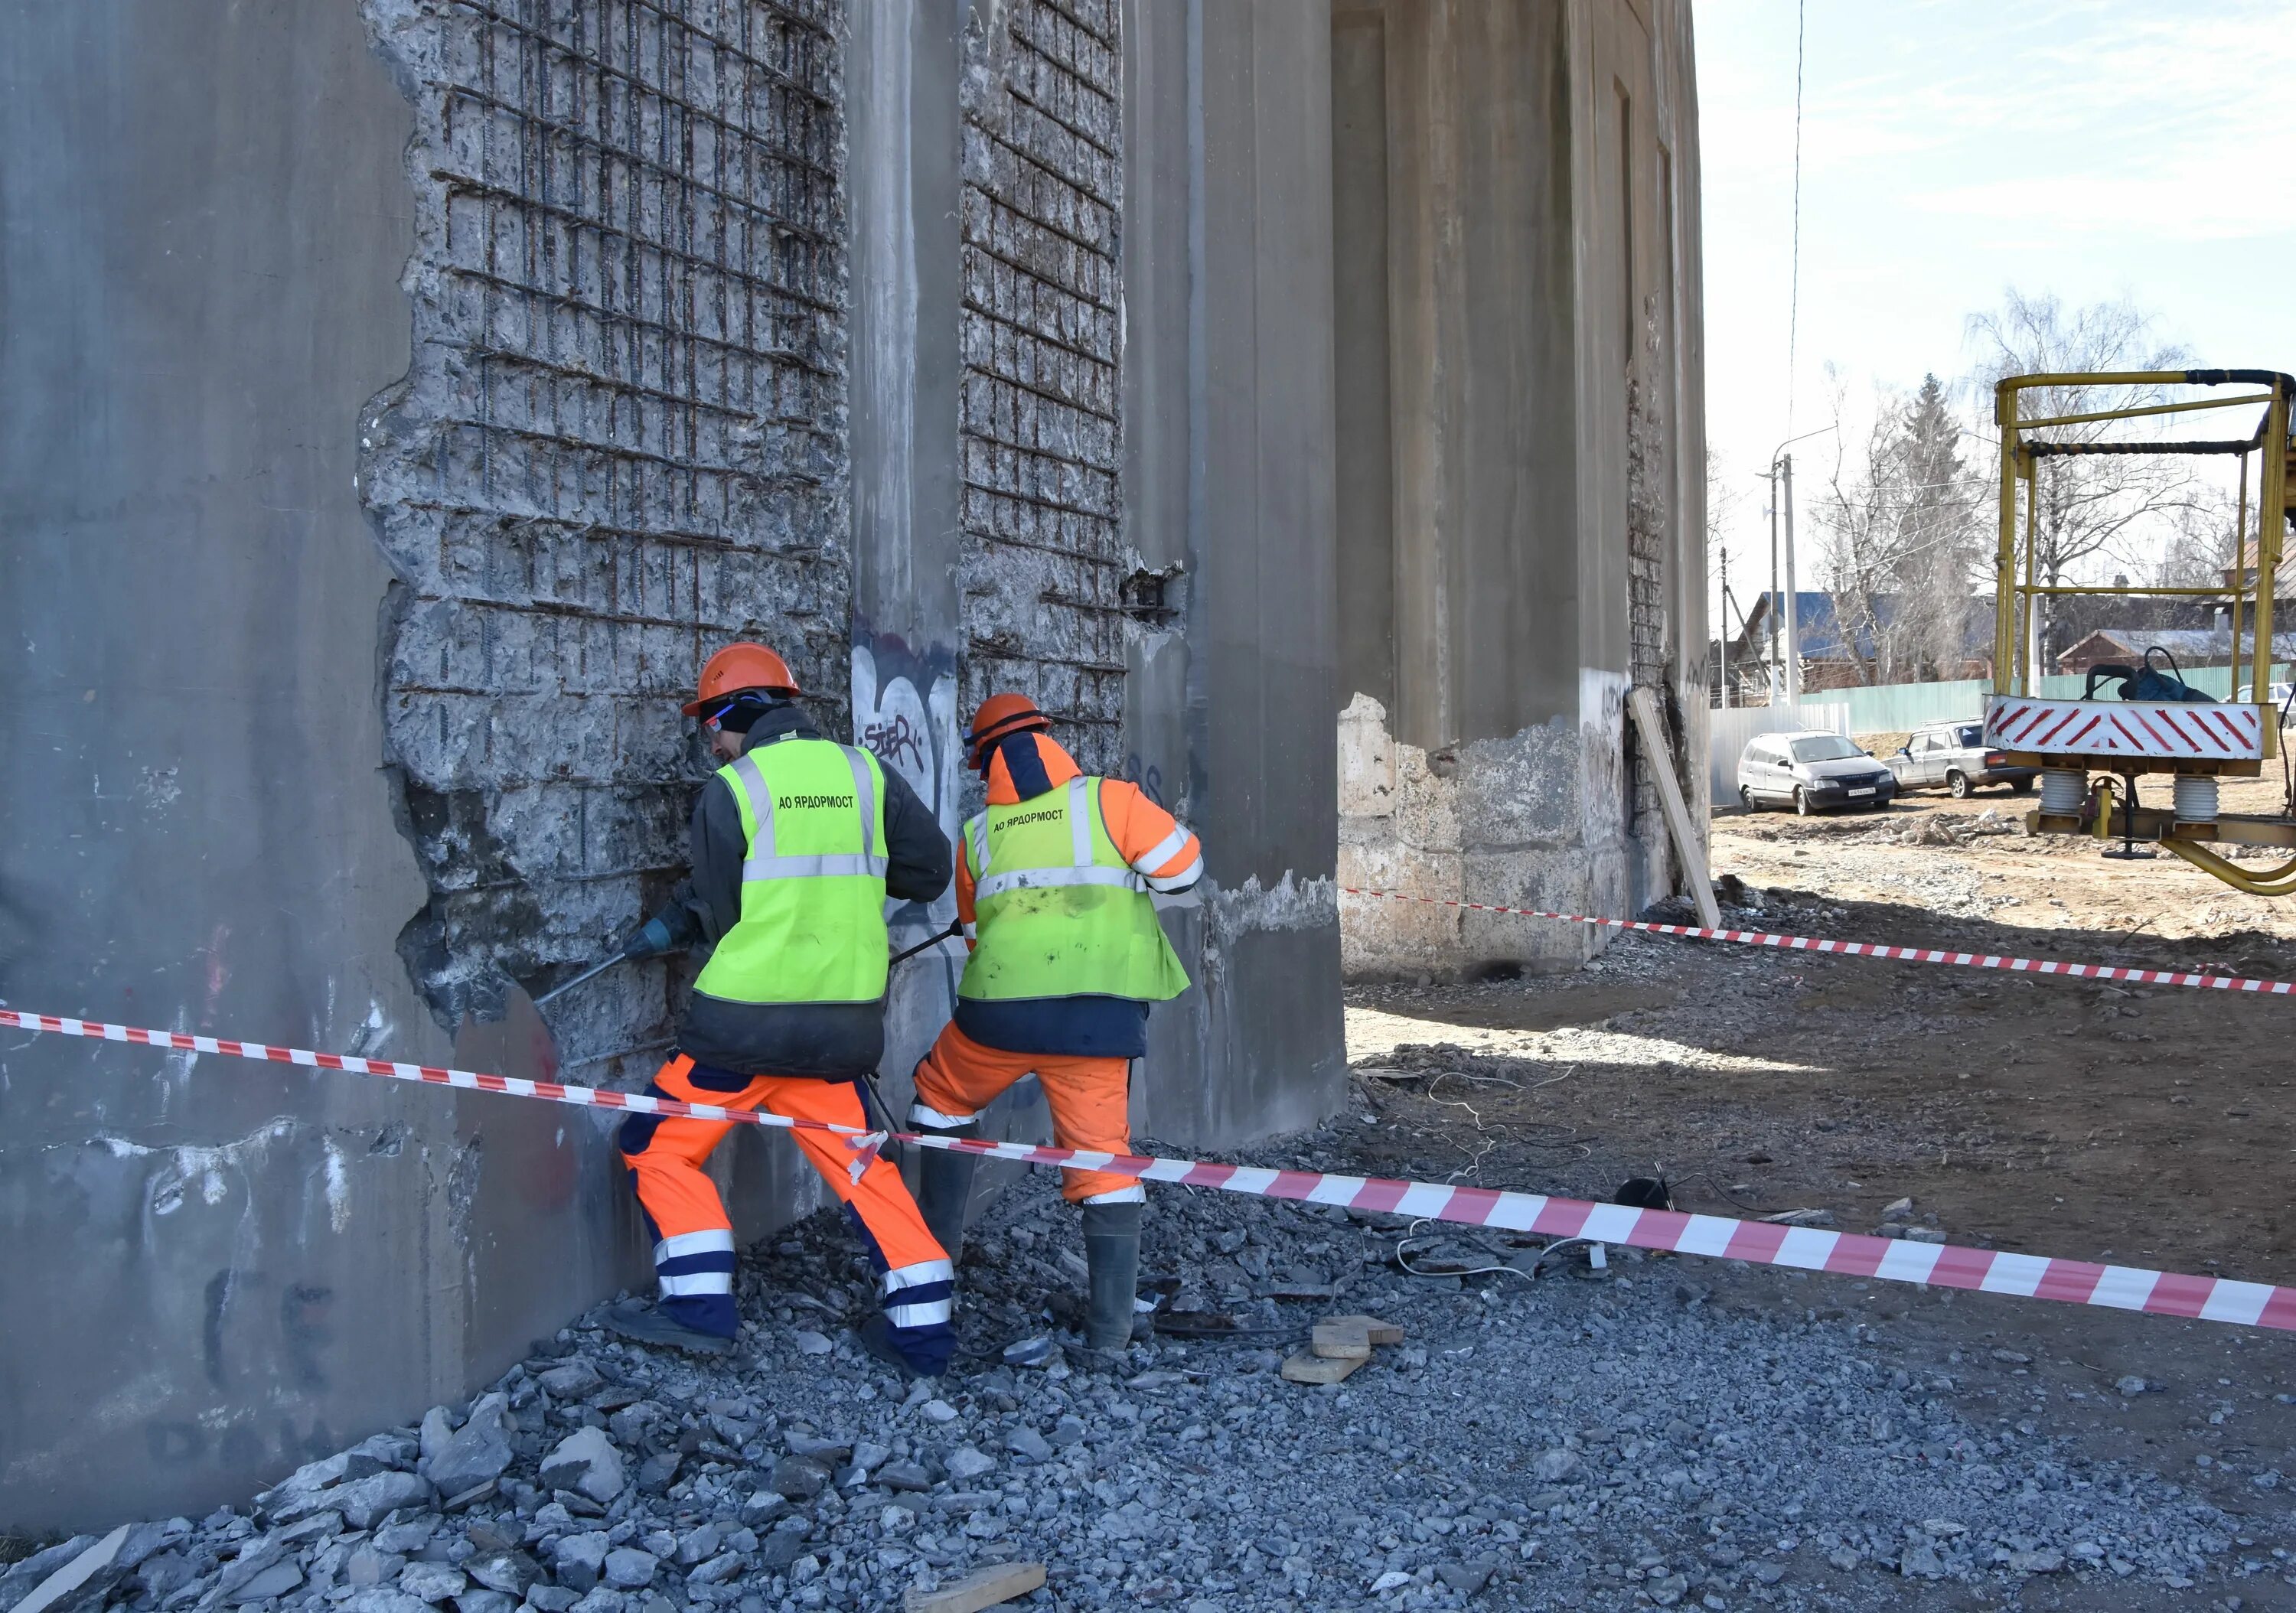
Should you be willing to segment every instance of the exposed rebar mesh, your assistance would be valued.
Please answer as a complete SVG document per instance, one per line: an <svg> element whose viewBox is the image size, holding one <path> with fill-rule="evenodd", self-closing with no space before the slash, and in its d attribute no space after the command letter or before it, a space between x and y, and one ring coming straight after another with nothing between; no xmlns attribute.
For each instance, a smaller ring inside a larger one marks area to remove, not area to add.
<svg viewBox="0 0 2296 1613"><path fill-rule="evenodd" d="M1089 771L1115 773L1121 765L1128 566L1119 538L1119 70L1116 7L1107 0L1008 0L975 8L964 122L962 382L966 707L1004 688L1029 693L1059 723L1058 734Z"/></svg>
<svg viewBox="0 0 2296 1613"><path fill-rule="evenodd" d="M710 651L740 635L772 642L841 723L847 651L844 425L841 4L819 0L367 0L379 38L400 60L419 110L411 161L421 212L410 282L417 340L411 377L372 414L366 495L399 578L387 675L388 727L433 898L401 945L441 1018L492 1009L503 982L585 958L635 918L683 859L683 814L699 759L675 708ZM567 1005L597 1055L660 1040L667 1001L659 970L603 978Z"/></svg>

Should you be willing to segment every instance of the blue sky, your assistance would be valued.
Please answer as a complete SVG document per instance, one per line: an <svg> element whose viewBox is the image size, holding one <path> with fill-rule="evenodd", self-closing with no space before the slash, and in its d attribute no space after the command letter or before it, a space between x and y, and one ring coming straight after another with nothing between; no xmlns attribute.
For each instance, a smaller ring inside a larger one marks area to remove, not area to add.
<svg viewBox="0 0 2296 1613"><path fill-rule="evenodd" d="M2249 0L1808 0L1805 49L1799 321L1789 427L1788 341L1796 15L1794 0L1697 0L1709 438L1745 498L1729 544L1734 594L1749 598L1768 552L1759 472L1780 438L1827 423L1824 365L1841 368L1854 404L1870 401L1875 381L1910 388L1930 369L1950 381L1968 365L1963 323L1970 312L1997 305L2006 285L2081 302L2130 296L2203 364L2296 370L2296 180L2285 98L2296 80L2296 4ZM1816 438L1796 454L1829 450Z"/></svg>

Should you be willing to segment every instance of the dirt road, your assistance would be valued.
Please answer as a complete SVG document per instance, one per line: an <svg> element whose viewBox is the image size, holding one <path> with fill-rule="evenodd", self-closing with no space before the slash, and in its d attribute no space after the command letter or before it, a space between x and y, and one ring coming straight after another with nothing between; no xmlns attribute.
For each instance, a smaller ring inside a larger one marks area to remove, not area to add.
<svg viewBox="0 0 2296 1613"><path fill-rule="evenodd" d="M1821 1208L1843 1230L1874 1232L1895 1200L1912 1200L1911 1220L1964 1243L2283 1282L2296 1281L2296 1214L2289 1204L2294 1000L2105 985L1632 936L1581 974L1459 986L1358 987L1349 992L1349 1052L1381 1121L1375 1159L1392 1172L1605 1198L1627 1176L1663 1172L1684 1207L1729 1215ZM1813 819L1725 812L1713 823L1713 871L1739 898L1725 921L1754 929L2049 958L2296 978L2296 906L2241 895L2176 862L2103 862L2093 841L2026 838L2019 826L2031 798L1989 794L1964 802L1919 795L1881 813ZM1734 1284L1747 1305L1824 1304L1903 1320L1909 1350L1963 1359L1970 1394L2025 1399L2108 1448L2142 1439L2224 1505L2284 1513L2260 1475L2296 1466L2296 1339L2034 1304L1819 1281L1789 1290L1774 1276L1750 1273ZM2282 786L2276 778L2227 790L2227 810L2276 810ZM2124 1397L2112 1386L2131 1375L2168 1389Z"/></svg>

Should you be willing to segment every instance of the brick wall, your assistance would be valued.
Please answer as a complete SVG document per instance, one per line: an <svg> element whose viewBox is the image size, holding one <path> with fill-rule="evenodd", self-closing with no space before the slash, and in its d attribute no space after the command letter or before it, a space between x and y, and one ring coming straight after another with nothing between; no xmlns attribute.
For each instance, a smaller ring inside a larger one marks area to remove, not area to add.
<svg viewBox="0 0 2296 1613"><path fill-rule="evenodd" d="M1115 773L1121 764L1128 566L1119 540L1119 40L1113 0L981 0L974 11L964 94L962 466L964 487L961 571L965 635L961 710L1001 688L1027 692L1059 721L1058 735L1088 770Z"/></svg>
<svg viewBox="0 0 2296 1613"><path fill-rule="evenodd" d="M496 1007L505 974L538 987L600 950L658 898L685 864L685 820L702 761L676 710L708 653L733 636L760 636L783 651L841 733L848 683L841 129L843 10L840 0L721 0L663 7L636 0L366 0L370 22L414 97L418 249L409 272L415 349L409 378L367 412L363 492L396 575L382 668L389 740L431 899L400 940L414 978L443 1022ZM611 1060L657 1047L668 1036L671 971L659 965L616 971L552 1011L570 1063Z"/></svg>

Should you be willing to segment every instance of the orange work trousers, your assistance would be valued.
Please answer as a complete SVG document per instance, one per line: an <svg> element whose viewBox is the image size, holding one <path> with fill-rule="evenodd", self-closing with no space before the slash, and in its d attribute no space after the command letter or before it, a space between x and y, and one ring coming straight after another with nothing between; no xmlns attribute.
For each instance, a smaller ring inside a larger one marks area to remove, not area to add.
<svg viewBox="0 0 2296 1613"><path fill-rule="evenodd" d="M1128 1103L1129 1060L1124 1058L1021 1053L988 1047L968 1037L953 1023L946 1026L914 1074L916 1101L911 1121L930 1130L947 1131L974 1123L989 1103L1028 1073L1036 1073L1050 1108L1057 1146L1101 1152L1129 1154ZM1144 1201L1145 1194L1139 1179L1105 1172L1063 1168L1063 1193L1070 1202L1115 1203Z"/></svg>
<svg viewBox="0 0 2296 1613"><path fill-rule="evenodd" d="M733 1293L734 1252L731 1224L716 1186L701 1167L735 1122L639 1115L625 1121L618 1141L653 1237L660 1309L690 1327L730 1339L739 1331ZM846 1208L871 1255L893 1342L919 1371L939 1372L954 1349L952 1265L928 1230L897 1167L881 1156L873 1159L856 1182L849 1172L854 1152L836 1134L795 1128L786 1132ZM680 1053L665 1064L648 1090L653 1095L865 1129L868 1124L857 1082L810 1077L738 1075L704 1066Z"/></svg>

